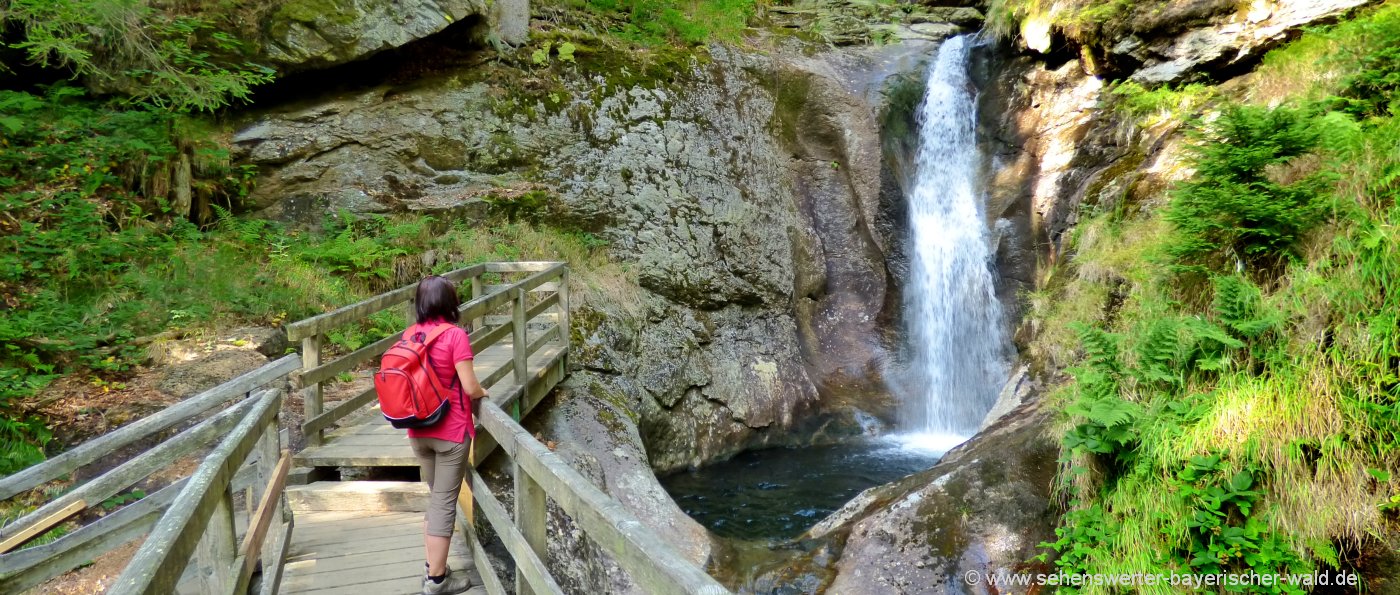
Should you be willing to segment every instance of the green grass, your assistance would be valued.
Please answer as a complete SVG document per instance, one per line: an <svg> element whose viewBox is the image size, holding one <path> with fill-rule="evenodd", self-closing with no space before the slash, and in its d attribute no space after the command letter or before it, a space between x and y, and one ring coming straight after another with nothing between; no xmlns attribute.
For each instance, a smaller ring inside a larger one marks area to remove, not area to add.
<svg viewBox="0 0 1400 595"><path fill-rule="evenodd" d="M1130 113L1172 123L1212 109L1187 161L1196 174L1167 192L1168 207L1150 210L1163 196L1131 196L1128 207L1087 216L1073 234L1074 257L1056 269L1046 289L1032 296L1032 323L1037 330L1029 352L1053 369L1068 364L1074 379L1053 393L1049 402L1065 411L1058 429L1065 434L1059 492L1069 506L1048 556L1066 569L1093 572L1300 572L1343 567L1369 548L1385 547L1400 531L1395 510L1400 494L1400 298L1392 291L1400 281L1400 118L1393 112L1395 88L1356 81L1388 81L1395 63L1370 57L1400 40L1400 28L1388 34L1396 3L1390 3L1358 21L1311 33L1269 55L1254 82L1286 92L1290 104L1236 107L1212 90L1180 90L1120 93ZM1291 65L1342 43L1352 47L1326 64L1329 73L1306 85ZM1250 210L1279 200L1276 192L1322 208L1302 220ZM1238 184L1249 186L1232 201L1210 200L1211 192ZM1298 592L1260 587L1245 592ZM1139 593L1175 593L1143 587ZM1084 593L1110 592L1089 586Z"/></svg>

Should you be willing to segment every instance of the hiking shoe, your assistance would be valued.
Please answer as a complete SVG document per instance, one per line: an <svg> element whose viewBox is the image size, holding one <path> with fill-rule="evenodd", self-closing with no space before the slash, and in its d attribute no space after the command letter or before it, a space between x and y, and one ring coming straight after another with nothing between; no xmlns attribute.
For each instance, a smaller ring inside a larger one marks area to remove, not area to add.
<svg viewBox="0 0 1400 595"><path fill-rule="evenodd" d="M452 571L448 568L444 580L440 583L436 583L426 576L424 577L422 595L454 595L462 593L468 590L472 585L471 578L465 574L457 575L453 575Z"/></svg>

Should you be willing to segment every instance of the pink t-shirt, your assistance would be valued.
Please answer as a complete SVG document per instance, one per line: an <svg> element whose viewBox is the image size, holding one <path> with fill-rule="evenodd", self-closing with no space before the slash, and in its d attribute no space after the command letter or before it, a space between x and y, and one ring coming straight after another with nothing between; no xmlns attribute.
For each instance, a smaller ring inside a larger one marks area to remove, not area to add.
<svg viewBox="0 0 1400 595"><path fill-rule="evenodd" d="M431 364L443 386L455 389L456 393L450 400L449 411L442 421L428 428L408 428L408 436L416 438L436 438L458 443L465 442L465 436L474 436L474 424L471 419L470 400L463 390L455 369L456 363L474 359L466 330L454 325L434 340L428 351ZM426 334L439 325L448 323L442 319L414 325L407 329L406 334L421 332Z"/></svg>

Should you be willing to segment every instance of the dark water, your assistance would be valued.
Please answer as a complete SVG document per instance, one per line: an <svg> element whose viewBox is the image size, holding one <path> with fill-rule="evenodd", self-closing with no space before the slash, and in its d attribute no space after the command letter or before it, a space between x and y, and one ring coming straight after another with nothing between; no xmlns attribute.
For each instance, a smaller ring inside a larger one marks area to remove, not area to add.
<svg viewBox="0 0 1400 595"><path fill-rule="evenodd" d="M796 537L839 508L865 489L893 481L932 466L943 453L936 451L907 449L892 441L875 440L868 442L820 447L771 449L744 453L728 461L696 470L676 473L661 479L662 484L686 513L720 536L748 540L774 540Z"/></svg>

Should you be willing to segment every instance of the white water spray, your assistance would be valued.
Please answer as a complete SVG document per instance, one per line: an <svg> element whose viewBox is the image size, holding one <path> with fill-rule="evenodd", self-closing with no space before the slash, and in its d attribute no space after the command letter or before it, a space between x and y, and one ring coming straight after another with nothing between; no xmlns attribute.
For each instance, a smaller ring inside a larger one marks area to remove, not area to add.
<svg viewBox="0 0 1400 595"><path fill-rule="evenodd" d="M976 100L967 73L969 37L950 38L939 49L929 75L926 93L918 115L920 126L915 178L908 200L911 242L909 279L905 283L905 319L909 334L908 372L905 381L901 426L906 434L898 437L909 447L945 451L974 434L994 402L1007 373L1007 339L1001 307L995 293L988 225L984 212L985 195L975 134Z"/></svg>

